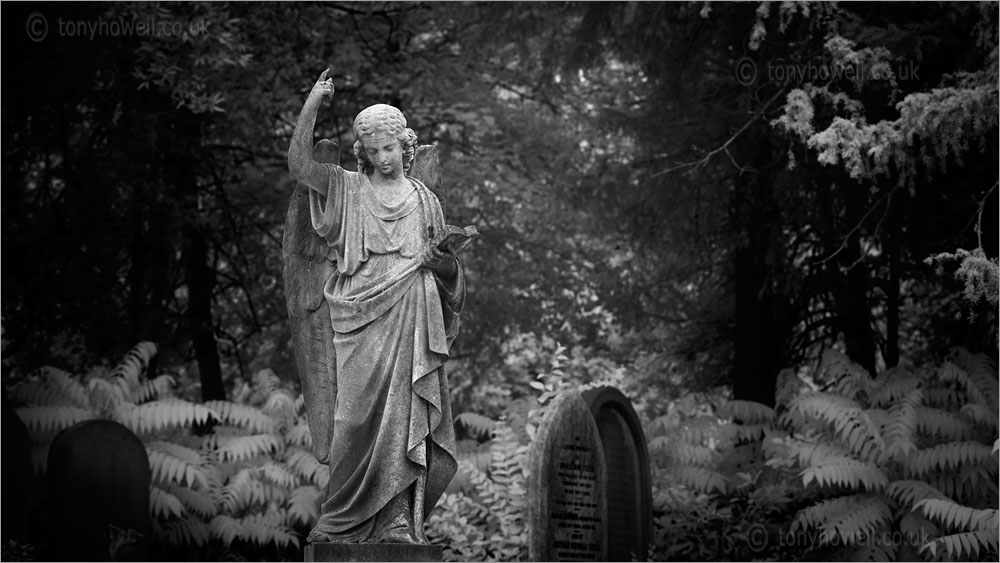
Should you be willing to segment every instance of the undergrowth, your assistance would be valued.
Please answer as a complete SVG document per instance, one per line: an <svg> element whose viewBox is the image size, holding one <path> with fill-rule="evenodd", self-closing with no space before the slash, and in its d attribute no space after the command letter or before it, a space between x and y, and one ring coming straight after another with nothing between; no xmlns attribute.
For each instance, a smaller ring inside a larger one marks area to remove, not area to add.
<svg viewBox="0 0 1000 563"><path fill-rule="evenodd" d="M311 443L301 396L296 398L269 369L260 372L229 401L194 403L176 397L176 382L169 374L148 378L147 368L157 346L145 341L137 345L114 370L99 368L80 376L46 367L10 389L10 395L32 441L32 463L37 474L45 473L49 447L58 432L83 420L100 418L119 422L134 432L145 444L151 470L150 510L152 522L151 554L158 558L203 558L223 560L298 558L303 536L317 520L319 501L329 476L327 467L318 463L309 450Z"/></svg>
<svg viewBox="0 0 1000 563"><path fill-rule="evenodd" d="M775 409L744 401L724 401L712 412L671 413L652 421L650 447L658 491L654 499L656 541L653 557L692 559L925 560L997 560L998 392L997 365L990 358L958 349L941 366L917 368L895 367L874 377L839 353L827 352L815 373L784 370L779 378Z"/></svg>

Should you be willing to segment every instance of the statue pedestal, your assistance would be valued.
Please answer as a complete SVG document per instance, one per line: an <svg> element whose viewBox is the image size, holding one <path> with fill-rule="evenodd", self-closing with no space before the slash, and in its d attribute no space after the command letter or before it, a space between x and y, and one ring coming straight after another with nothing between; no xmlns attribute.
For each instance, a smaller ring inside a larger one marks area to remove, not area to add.
<svg viewBox="0 0 1000 563"><path fill-rule="evenodd" d="M443 550L440 546L388 543L314 543L306 545L304 549L304 561L309 562L442 562Z"/></svg>

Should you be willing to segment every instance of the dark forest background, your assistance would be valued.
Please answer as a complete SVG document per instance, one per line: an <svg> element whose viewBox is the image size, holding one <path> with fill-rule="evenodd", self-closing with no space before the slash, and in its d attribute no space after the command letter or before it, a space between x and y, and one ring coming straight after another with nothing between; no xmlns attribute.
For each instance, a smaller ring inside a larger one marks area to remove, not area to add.
<svg viewBox="0 0 1000 563"><path fill-rule="evenodd" d="M324 68L331 67L337 93L319 115L316 136L337 141L343 166L353 170L351 119L370 103L389 103L401 108L422 142L439 148L448 223L477 226L482 235L464 254L470 300L450 366L454 410L499 418L511 400L533 395L530 383L556 359L571 382L614 379L632 393L644 419L651 420L700 392L773 406L781 369L818 366L825 350L836 350L873 377L892 367L940 362L955 347L997 357L998 6L978 3L351 3L95 3L4 4L2 122L2 382L10 389L45 364L74 374L116 362L140 340L158 344L149 375L170 373L190 400L233 400L241 387L265 369L293 388L297 383L281 280L281 236L293 183L284 161L291 131L306 94ZM84 23L152 21L154 34L88 27Z"/></svg>

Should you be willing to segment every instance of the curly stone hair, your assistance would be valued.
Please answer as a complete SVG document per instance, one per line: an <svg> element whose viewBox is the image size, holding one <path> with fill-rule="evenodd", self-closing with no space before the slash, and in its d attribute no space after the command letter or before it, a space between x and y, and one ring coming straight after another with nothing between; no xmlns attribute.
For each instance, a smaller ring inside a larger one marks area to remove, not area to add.
<svg viewBox="0 0 1000 563"><path fill-rule="evenodd" d="M354 133L357 140L354 144L354 152L358 162L358 171L367 174L374 172L374 166L370 161L365 151L362 138L378 134L391 135L398 139L402 146L404 174L408 173L414 158L417 145L417 136L413 130L406 127L407 123L405 118L400 110L387 104L376 104L361 111L354 120Z"/></svg>

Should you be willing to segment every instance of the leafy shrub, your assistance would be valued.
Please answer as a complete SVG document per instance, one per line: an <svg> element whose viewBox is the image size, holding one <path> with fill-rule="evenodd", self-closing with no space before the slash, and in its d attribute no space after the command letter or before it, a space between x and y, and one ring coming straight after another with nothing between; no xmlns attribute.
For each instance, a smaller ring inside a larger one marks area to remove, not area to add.
<svg viewBox="0 0 1000 563"><path fill-rule="evenodd" d="M498 423L492 431L493 437L489 448L490 460L485 472L466 460L460 462L462 472L469 474L470 493L457 492L445 494L428 520L427 534L432 543L443 546L445 561L522 561L527 559L527 516L526 479L528 468L528 446L519 443L513 430L506 423Z"/></svg>
<svg viewBox="0 0 1000 563"><path fill-rule="evenodd" d="M145 371L156 352L155 344L144 342L137 345L113 371L97 368L80 377L47 367L11 389L11 395L34 443L32 458L35 470L43 474L49 446L58 432L81 420L104 418L121 423L132 430L146 445L152 476L150 507L153 525L152 552L159 556L189 558L192 551L217 559L260 559L262 551L272 558L298 557L302 534L316 522L322 494L329 476L327 467L318 463L309 451L311 440L303 412L303 399L280 387L280 379L267 369L258 373L252 384L244 385L233 401L213 401L199 405L173 396L174 379L166 374L149 380Z"/></svg>
<svg viewBox="0 0 1000 563"><path fill-rule="evenodd" d="M795 559L795 551L789 546L767 541L790 523L796 507L804 501L803 489L793 485L791 471L767 466L762 449L763 437L776 418L771 408L754 403L727 400L722 393L699 393L674 401L668 411L647 425L653 487L654 537L650 555L655 560L708 560Z"/></svg>
<svg viewBox="0 0 1000 563"><path fill-rule="evenodd" d="M650 448L654 461L656 556L695 559L738 558L908 560L926 558L993 560L997 559L998 385L996 364L990 358L958 349L939 368L891 368L875 378L838 352L825 352L820 368L809 377L786 369L779 377L775 410L753 403L729 400L710 413L693 411L686 416L675 413L655 420ZM707 554L705 544L720 546Z"/></svg>
<svg viewBox="0 0 1000 563"><path fill-rule="evenodd" d="M790 531L817 533L817 548L834 556L848 555L873 560L945 556L952 559L997 559L997 473L998 382L996 364L987 357L958 350L937 369L892 368L872 379L866 371L834 351L825 354L820 378L830 390L800 393L789 401L779 422L780 432L768 441L769 464L797 469L805 487L819 500L799 512Z"/></svg>

